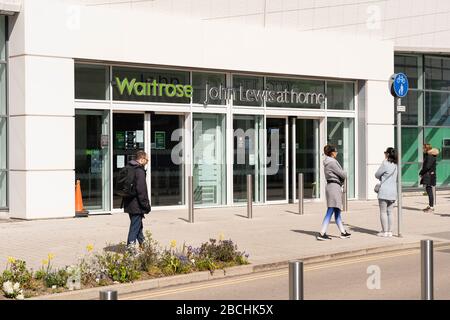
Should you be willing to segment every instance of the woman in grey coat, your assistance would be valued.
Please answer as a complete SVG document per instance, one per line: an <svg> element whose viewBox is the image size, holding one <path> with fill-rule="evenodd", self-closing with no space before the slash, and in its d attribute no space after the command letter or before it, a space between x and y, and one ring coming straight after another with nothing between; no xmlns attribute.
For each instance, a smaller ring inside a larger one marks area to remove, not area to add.
<svg viewBox="0 0 450 320"><path fill-rule="evenodd" d="M397 197L397 153L395 149L389 146L384 153L385 155L385 159L375 174L375 177L380 180L378 195L379 206L380 210L380 217L382 229L383 230L376 235L383 237L392 237L392 230L393 220L392 210Z"/></svg>
<svg viewBox="0 0 450 320"><path fill-rule="evenodd" d="M324 173L327 181L326 192L327 206L328 208L322 224L322 228L320 233L317 237L317 240L332 240L326 233L330 221L334 212L336 223L341 233L340 238L349 238L350 234L345 229L343 225L341 216L342 204L342 186L347 176L346 173L336 159L337 153L337 149L332 145L326 145L324 148L324 152L326 156L324 160Z"/></svg>

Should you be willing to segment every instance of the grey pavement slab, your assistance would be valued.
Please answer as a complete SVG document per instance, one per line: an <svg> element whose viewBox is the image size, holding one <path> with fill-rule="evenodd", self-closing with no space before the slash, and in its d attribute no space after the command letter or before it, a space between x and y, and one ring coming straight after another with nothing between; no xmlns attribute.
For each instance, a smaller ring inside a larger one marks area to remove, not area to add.
<svg viewBox="0 0 450 320"><path fill-rule="evenodd" d="M179 247L184 243L195 246L211 238L219 238L221 234L227 239L232 239L240 249L250 254L250 262L254 264L277 262L306 257L397 244L405 244L417 242L425 238L433 238L437 240L449 240L450 224L450 203L448 194L440 194L437 200L438 204L434 214L425 214L420 210L426 206L427 200L425 196L404 197L403 238L382 238L375 236L380 228L378 205L377 201L349 201L349 212L343 213L344 223L352 235L351 239L340 239L337 227L334 223L330 224L328 232L334 240L323 242L317 241L315 237L321 225L326 206L323 202L305 202L305 215L296 214L297 204L253 206L253 219L246 219L246 207L206 208L195 210L195 223L191 224L187 223L187 209L170 210L156 210L149 214L144 221L144 229L152 232L155 239L163 246L168 247L171 240L176 240ZM30 267L39 268L42 260L50 253L56 255L53 261L55 266L62 266L74 263L86 253L86 246L91 243L97 251L106 247L126 240L129 224L129 217L125 213L111 215L92 215L87 218L22 221L10 221L0 224L0 270L4 268L8 256L26 260Z"/></svg>

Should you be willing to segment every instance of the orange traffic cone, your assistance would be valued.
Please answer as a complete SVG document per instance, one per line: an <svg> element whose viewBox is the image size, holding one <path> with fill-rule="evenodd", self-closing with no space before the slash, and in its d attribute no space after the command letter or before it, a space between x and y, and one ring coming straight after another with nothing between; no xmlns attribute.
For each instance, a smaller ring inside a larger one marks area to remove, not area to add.
<svg viewBox="0 0 450 320"><path fill-rule="evenodd" d="M75 193L75 217L87 217L89 212L88 211L84 209L82 197L81 187L80 184L80 180L77 180L76 182Z"/></svg>

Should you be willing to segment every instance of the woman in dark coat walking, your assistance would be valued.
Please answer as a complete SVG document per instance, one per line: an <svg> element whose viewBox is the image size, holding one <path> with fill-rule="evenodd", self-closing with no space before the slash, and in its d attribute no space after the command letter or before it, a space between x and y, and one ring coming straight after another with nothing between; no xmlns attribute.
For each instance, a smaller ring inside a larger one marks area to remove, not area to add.
<svg viewBox="0 0 450 320"><path fill-rule="evenodd" d="M418 173L421 178L420 183L425 186L428 195L429 201L429 205L423 210L425 213L429 213L434 212L434 200L433 189L436 185L436 158L439 153L438 149L434 148L429 144L424 144L423 148L424 154L424 159L421 171Z"/></svg>

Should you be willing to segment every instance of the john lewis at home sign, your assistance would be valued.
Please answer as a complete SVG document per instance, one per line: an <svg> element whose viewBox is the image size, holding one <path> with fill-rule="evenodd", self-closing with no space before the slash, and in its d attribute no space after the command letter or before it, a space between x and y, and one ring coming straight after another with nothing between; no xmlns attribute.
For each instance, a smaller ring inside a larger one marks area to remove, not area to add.
<svg viewBox="0 0 450 320"><path fill-rule="evenodd" d="M233 88L226 88L221 85L218 87L211 87L206 84L206 98L204 102L205 105L214 100L226 100L231 99L243 102L257 102L261 103L264 102L286 104L312 104L321 105L325 100L326 96L324 93L300 92L293 90L276 91L274 90L248 89L244 89L241 85L239 89Z"/></svg>

